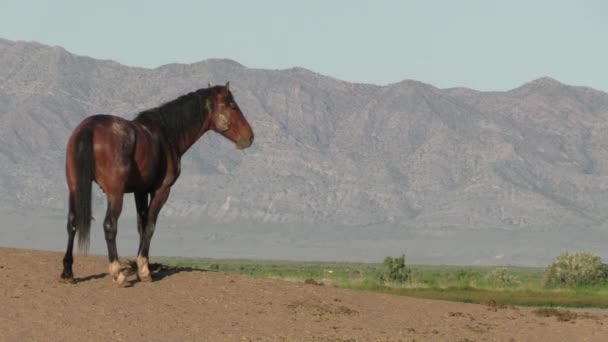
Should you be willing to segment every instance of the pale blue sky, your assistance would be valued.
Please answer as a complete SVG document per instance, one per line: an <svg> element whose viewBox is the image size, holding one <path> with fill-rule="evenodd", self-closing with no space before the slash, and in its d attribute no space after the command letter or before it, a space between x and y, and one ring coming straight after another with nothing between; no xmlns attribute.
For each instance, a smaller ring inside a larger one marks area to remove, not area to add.
<svg viewBox="0 0 608 342"><path fill-rule="evenodd" d="M482 90L506 90L546 74L568 84L585 85L608 91L608 1L510 0L446 1L357 1L353 0L245 1L119 1L115 0L93 1L52 1L0 0L0 37L13 40L33 40L52 45L59 45L76 54L114 60L132 66L154 67L171 62L188 63L208 58L231 58L249 67L277 69L299 66L344 80L366 83L385 84L408 79L415 79L441 87L464 86Z"/></svg>

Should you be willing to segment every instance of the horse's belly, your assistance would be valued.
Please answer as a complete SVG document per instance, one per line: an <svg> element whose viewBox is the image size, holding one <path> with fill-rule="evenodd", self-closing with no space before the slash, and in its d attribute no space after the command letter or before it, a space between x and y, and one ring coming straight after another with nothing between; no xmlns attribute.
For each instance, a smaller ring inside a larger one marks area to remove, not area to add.
<svg viewBox="0 0 608 342"><path fill-rule="evenodd" d="M131 169L130 175L126 187L127 192L144 192L153 189L159 177L158 173L160 171L156 168L150 166L152 165L143 165L147 167L141 167L141 165L133 165Z"/></svg>

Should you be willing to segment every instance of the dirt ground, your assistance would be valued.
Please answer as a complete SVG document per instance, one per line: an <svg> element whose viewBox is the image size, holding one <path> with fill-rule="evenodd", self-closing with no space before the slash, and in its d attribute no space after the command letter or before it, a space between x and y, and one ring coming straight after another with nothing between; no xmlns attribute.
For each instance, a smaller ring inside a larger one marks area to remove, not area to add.
<svg viewBox="0 0 608 342"><path fill-rule="evenodd" d="M315 285L268 279L260 279L228 273L172 268L158 265L152 266L155 281L151 283L138 282L133 274L129 278L133 286L117 289L108 277L106 258L76 256L74 271L78 281L75 285L59 283L62 255L58 253L6 248L0 248L0 341L257 341L597 341L608 341L608 310L537 310L532 308L479 305L416 299L406 297L347 290Z"/></svg>

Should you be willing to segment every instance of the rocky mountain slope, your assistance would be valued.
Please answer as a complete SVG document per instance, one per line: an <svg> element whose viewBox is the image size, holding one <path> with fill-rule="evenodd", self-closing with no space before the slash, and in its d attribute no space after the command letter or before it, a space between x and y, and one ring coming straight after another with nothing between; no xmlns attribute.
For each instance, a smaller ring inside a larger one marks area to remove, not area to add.
<svg viewBox="0 0 608 342"><path fill-rule="evenodd" d="M302 69L274 70L249 69L231 60L208 60L188 65L172 64L152 69L129 67L114 62L73 55L62 48L0 39L0 202L5 209L34 213L65 211L66 193L63 170L65 144L72 129L86 116L104 112L132 118L136 113L211 83L231 82L234 95L256 132L255 146L241 153L217 134L207 133L183 159L183 172L162 215L229 223L247 222L333 226L357 226L384 225L396 230L444 231L453 229L551 231L573 228L605 228L608 209L608 94L590 88L569 86L549 78L538 79L506 92L482 92L463 88L441 89L412 80L384 86L348 83ZM103 207L103 196L97 191L96 206Z"/></svg>

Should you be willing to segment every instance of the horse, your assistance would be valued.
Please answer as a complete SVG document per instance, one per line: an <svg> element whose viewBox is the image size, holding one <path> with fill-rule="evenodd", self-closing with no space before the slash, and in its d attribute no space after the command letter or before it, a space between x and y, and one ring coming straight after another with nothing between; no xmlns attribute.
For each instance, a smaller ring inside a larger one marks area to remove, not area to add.
<svg viewBox="0 0 608 342"><path fill-rule="evenodd" d="M152 281L148 261L150 245L160 210L168 199L171 187L177 180L180 174L180 161L183 154L207 131L215 131L234 143L237 149L246 149L253 143L254 135L251 127L241 111L226 82L225 86L218 85L196 90L157 107L140 112L131 120L108 114L93 115L85 119L76 127L68 141L66 151L66 179L69 192L67 228L68 242L60 278L63 282L75 283L72 267L74 239L78 232L78 247L85 255L89 247L91 219L91 192L92 182L98 183L107 198L107 207L103 227L108 252L109 272L113 282L121 287L125 285L126 277L120 268L116 244L117 222L122 210L124 193L134 193L137 215L137 226L140 239L136 262L139 281Z"/></svg>

